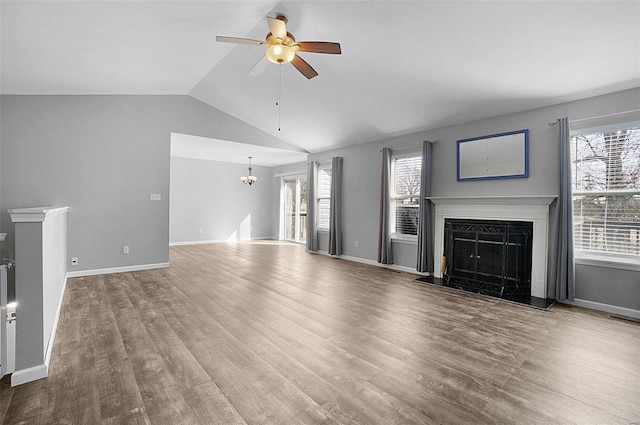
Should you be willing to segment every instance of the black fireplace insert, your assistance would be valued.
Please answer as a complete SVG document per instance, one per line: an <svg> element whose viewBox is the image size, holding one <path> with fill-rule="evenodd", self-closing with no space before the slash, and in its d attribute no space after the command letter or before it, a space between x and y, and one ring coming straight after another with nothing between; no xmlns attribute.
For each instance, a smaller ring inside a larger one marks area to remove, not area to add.
<svg viewBox="0 0 640 425"><path fill-rule="evenodd" d="M531 296L531 271L533 222L457 219L445 219L445 239L443 285L497 297Z"/></svg>

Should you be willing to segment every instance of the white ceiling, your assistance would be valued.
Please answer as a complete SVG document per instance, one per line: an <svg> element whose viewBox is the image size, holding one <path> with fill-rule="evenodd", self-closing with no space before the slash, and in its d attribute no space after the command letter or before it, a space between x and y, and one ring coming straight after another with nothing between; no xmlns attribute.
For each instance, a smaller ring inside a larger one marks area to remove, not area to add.
<svg viewBox="0 0 640 425"><path fill-rule="evenodd" d="M340 146L362 143L417 131L481 119L640 86L640 1L318 1L1 1L1 92L5 94L188 94L307 151L316 152ZM343 55L301 54L320 74L309 81L287 64L282 68L281 119L282 131L278 131L278 116L275 106L277 65L271 65L259 78L246 75L263 53L263 47L215 43L215 35L263 39L268 30L265 16L283 12L289 19L288 30L300 40L340 41Z"/></svg>

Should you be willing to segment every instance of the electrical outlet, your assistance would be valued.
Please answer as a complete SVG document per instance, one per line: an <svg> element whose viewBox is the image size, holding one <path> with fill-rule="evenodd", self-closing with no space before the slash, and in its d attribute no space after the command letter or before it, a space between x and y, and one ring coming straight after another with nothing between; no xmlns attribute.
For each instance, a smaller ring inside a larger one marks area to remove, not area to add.
<svg viewBox="0 0 640 425"><path fill-rule="evenodd" d="M129 246L123 246L123 254L129 254Z"/></svg>
<svg viewBox="0 0 640 425"><path fill-rule="evenodd" d="M150 194L150 200L153 201L160 201L161 199L161 194Z"/></svg>
<svg viewBox="0 0 640 425"><path fill-rule="evenodd" d="M357 239L355 242L355 246L356 248L359 247L359 242Z"/></svg>
<svg viewBox="0 0 640 425"><path fill-rule="evenodd" d="M78 265L78 257L72 257L71 260L71 265L74 266Z"/></svg>
<svg viewBox="0 0 640 425"><path fill-rule="evenodd" d="M199 234L203 234L203 228L200 228L199 230Z"/></svg>

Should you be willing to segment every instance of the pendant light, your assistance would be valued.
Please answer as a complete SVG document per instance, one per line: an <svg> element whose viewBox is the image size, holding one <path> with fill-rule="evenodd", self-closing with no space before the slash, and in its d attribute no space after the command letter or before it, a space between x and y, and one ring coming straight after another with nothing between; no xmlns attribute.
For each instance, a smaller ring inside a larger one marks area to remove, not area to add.
<svg viewBox="0 0 640 425"><path fill-rule="evenodd" d="M252 185L257 181L257 177L253 175L252 174L252 167L251 162L252 156L249 156L248 176L244 176L240 177L240 180L245 184Z"/></svg>

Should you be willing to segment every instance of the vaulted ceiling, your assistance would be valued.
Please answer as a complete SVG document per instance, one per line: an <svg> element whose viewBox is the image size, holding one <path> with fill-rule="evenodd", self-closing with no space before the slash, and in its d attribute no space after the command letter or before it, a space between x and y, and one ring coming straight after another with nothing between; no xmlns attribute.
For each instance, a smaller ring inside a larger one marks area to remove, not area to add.
<svg viewBox="0 0 640 425"><path fill-rule="evenodd" d="M640 86L640 1L289 1L1 1L1 93L10 94L187 94L307 151L315 152L453 124L461 123ZM343 55L301 54L320 74L309 81L288 64L282 67L280 132L275 104L278 66L273 64L257 78L246 74L265 52L262 46L235 45L215 42L216 35L263 39L268 31L266 17L283 13L290 19L287 28L299 40L340 41Z"/></svg>

